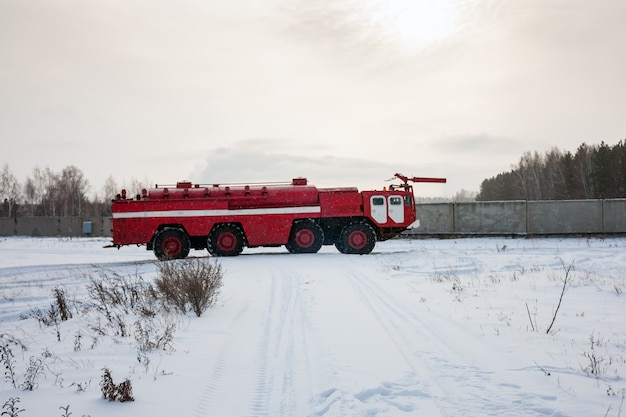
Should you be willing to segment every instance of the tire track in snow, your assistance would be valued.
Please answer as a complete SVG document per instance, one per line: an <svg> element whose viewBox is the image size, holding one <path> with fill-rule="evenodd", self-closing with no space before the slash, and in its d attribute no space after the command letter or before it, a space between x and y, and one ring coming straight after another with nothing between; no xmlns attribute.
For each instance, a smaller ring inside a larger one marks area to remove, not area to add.
<svg viewBox="0 0 626 417"><path fill-rule="evenodd" d="M254 330L247 333L234 331L219 350L193 416L202 417L214 415L216 410L232 409L232 415L245 415L254 417L279 416L290 417L304 414L305 403L302 399L302 392L310 392L310 366L305 330L300 327L305 313L302 291L301 276L284 267L272 267L259 270L258 278L268 283L262 292L255 295L262 303L250 302L250 308L243 308L228 328L235 329L243 322L249 322L243 327ZM251 320L256 324L251 326Z"/></svg>
<svg viewBox="0 0 626 417"><path fill-rule="evenodd" d="M225 372L226 364L227 349L225 348L220 352L208 382L202 394L202 396L196 409L194 415L201 417L211 415L211 405L220 387Z"/></svg>
<svg viewBox="0 0 626 417"><path fill-rule="evenodd" d="M319 386L322 390L310 399L308 417L334 416L359 416L384 417L418 412L426 416L457 415L444 413L441 398L445 398L445 387L432 378L421 378L432 373L413 354L414 346L395 325L394 320L389 318L390 313L382 309L374 296L359 286L360 274L353 269L355 257L340 257L330 259L318 273L324 277L318 288L319 295L317 324L325 324L316 331L319 341L325 348L327 364L330 370L329 381ZM363 269L363 275L371 275L373 271ZM373 265L365 261L366 268ZM356 386L351 382L359 380Z"/></svg>
<svg viewBox="0 0 626 417"><path fill-rule="evenodd" d="M233 338L229 338L223 345L220 350L208 380L202 393L198 405L195 410L194 415L198 417L204 417L208 415L212 415L211 407L217 395L221 389L224 376L227 371L228 365L230 360L229 355L232 350L232 346L235 341ZM245 306L240 309L229 327L232 328L236 326L248 312L248 306Z"/></svg>
<svg viewBox="0 0 626 417"><path fill-rule="evenodd" d="M276 319L275 315L273 311L277 302L276 299L282 300L282 287L281 292L277 298L277 279L275 271L272 271L271 281L270 298L268 303L268 307L264 314L262 319L264 323L263 331L260 339L257 345L257 351L255 365L256 369L255 374L255 385L253 394L250 403L250 407L253 416L262 416L267 414L269 392L268 385L271 385L271 379L272 375L268 373L268 368L270 345L272 338L272 328Z"/></svg>
<svg viewBox="0 0 626 417"><path fill-rule="evenodd" d="M380 386L364 390L354 395L361 403L367 403L378 397L382 397L385 402L401 411L409 412L419 408L429 408L428 415L434 415L455 416L459 414L453 410L449 410L450 406L447 399L451 397L452 393L438 377L435 371L422 361L416 354L414 339L406 334L406 329L411 327L412 321L407 319L390 301L391 297L382 297L379 291L372 286L366 274L358 274L352 269L345 268L343 272L348 278L352 287L363 303L383 329L399 353L403 358L411 372L403 381L381 382ZM424 400L432 404L418 404Z"/></svg>
<svg viewBox="0 0 626 417"><path fill-rule="evenodd" d="M0 321L12 320L20 316L26 316L35 308L48 306L52 297L51 289L59 287L67 290L75 298L87 298L87 285L92 277L104 278L115 275L126 275L130 276L155 271L155 261L127 261L125 262L62 264L56 265L38 265L1 268L0 273Z"/></svg>
<svg viewBox="0 0 626 417"><path fill-rule="evenodd" d="M256 378L256 386L251 405L251 410L254 416L263 416L274 415L289 417L301 414L298 410L300 406L296 393L296 387L303 382L297 379L310 374L310 370L300 373L297 363L303 363L305 368L309 368L309 357L304 330L297 325L301 323L304 315L302 295L302 284L300 275L285 268L272 270L272 284L270 300L264 316L265 324L261 339L259 341ZM310 383L305 382L310 388Z"/></svg>
<svg viewBox="0 0 626 417"><path fill-rule="evenodd" d="M109 275L136 274L151 272L156 269L154 261L131 261L127 262L72 264L48 265L40 265L21 267L0 268L0 291L5 292L26 287L47 289L62 285L87 284L92 276L103 277Z"/></svg>
<svg viewBox="0 0 626 417"><path fill-rule="evenodd" d="M553 402L555 398L521 392L519 386L508 381L494 381L491 371L482 370L476 365L472 355L477 350L468 348L467 344L474 343L471 339L474 335L457 326L458 333L465 333L460 338L466 345L451 345L449 341L438 335L417 311L390 294L378 283L366 274L359 274L353 270L347 270L354 288L393 341L413 371L421 378L418 372L424 372L431 383L427 387L436 389L429 392L444 415L491 415L495 416L508 415L541 416L559 414L556 410L543 404L538 404L536 400ZM386 390L373 390L369 393L365 392L362 398L369 399L373 395ZM508 391L506 397L501 394ZM418 351L414 346L420 346Z"/></svg>

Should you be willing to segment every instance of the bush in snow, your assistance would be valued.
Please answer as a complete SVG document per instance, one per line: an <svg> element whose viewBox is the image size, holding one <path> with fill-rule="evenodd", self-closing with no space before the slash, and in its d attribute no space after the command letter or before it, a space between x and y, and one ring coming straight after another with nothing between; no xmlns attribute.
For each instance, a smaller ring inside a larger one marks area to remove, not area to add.
<svg viewBox="0 0 626 417"><path fill-rule="evenodd" d="M125 379L122 383L116 385L114 382L109 369L105 367L103 371L102 379L100 383L101 391L104 398L110 401L118 401L122 402L135 401L132 392L132 385L129 379Z"/></svg>
<svg viewBox="0 0 626 417"><path fill-rule="evenodd" d="M2 409L4 410L1 415L9 417L18 417L20 413L25 411L24 409L20 409L18 405L20 401L20 397L11 397L4 403Z"/></svg>
<svg viewBox="0 0 626 417"><path fill-rule="evenodd" d="M17 388L17 384L16 380L14 355L11 349L8 344L0 344L0 363L4 366L5 370L5 379L15 388Z"/></svg>
<svg viewBox="0 0 626 417"><path fill-rule="evenodd" d="M148 317L152 317L156 315L160 307L157 301L157 295L152 285L148 282L144 281L141 276L123 276L111 271L101 270L98 277L91 277L90 281L87 287L89 297L94 308L100 312L110 321L116 321L113 317L116 313L120 312L126 314L134 313Z"/></svg>
<svg viewBox="0 0 626 417"><path fill-rule="evenodd" d="M208 308L214 304L222 286L223 271L220 264L216 261L212 264L209 259L195 258L158 263L159 276L155 281L158 290L163 296L167 302L183 313L192 310L198 318Z"/></svg>

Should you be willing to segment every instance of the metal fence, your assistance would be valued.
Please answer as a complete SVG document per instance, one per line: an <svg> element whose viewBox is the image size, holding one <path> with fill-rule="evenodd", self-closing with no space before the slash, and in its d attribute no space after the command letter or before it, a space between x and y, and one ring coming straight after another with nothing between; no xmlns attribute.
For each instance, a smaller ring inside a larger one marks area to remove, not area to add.
<svg viewBox="0 0 626 417"><path fill-rule="evenodd" d="M421 226L406 233L410 235L544 235L567 234L626 234L626 199L608 199L600 200L507 201L440 203L425 203L417 205L417 215ZM16 218L0 218L0 236L22 235L27 236L88 236L111 237L111 218L103 217L92 218L86 217L18 217Z"/></svg>

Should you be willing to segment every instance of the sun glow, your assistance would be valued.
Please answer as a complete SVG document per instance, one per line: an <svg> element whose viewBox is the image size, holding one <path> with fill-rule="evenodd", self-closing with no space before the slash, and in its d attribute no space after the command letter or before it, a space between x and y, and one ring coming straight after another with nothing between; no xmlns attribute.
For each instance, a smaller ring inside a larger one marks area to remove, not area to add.
<svg viewBox="0 0 626 417"><path fill-rule="evenodd" d="M456 0L368 0L369 9L375 26L382 32L383 36L406 47L417 48L427 48L447 40L460 30L463 6Z"/></svg>

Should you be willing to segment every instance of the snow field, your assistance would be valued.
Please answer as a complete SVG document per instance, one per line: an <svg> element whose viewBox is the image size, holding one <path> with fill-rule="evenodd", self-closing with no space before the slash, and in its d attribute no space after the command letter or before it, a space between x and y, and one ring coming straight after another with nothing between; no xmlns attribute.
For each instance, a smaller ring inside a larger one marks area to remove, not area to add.
<svg viewBox="0 0 626 417"><path fill-rule="evenodd" d="M291 255L283 248L246 249L240 257L219 259L225 271L224 287L216 305L199 318L174 314L154 319L154 326L176 325L170 348L139 353L133 325L139 318L129 314L124 317L130 335L97 335L96 312L82 308L89 302L86 289L89 278L105 271L152 280L157 272L152 253L142 248L103 249L107 239L0 238L0 342L13 348L17 381L22 382L31 357L45 357L45 367L33 392L15 388L6 378L0 382L0 403L11 397L20 397L21 416L61 415L68 404L73 415L151 416L156 415L223 416L625 416L624 395L626 391L625 256L626 238L401 240L378 243L373 253L366 256L341 255L331 247L325 247L316 255ZM51 306L53 288L63 288L78 313L69 320L47 328L29 315ZM131 379L136 402L115 404L102 399L99 384L104 366L110 368L115 382ZM566 275L569 279L550 335L545 333L555 314ZM191 256L206 256L204 252L192 252Z"/></svg>

